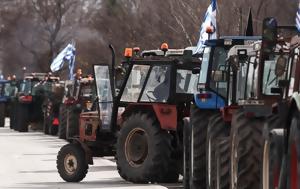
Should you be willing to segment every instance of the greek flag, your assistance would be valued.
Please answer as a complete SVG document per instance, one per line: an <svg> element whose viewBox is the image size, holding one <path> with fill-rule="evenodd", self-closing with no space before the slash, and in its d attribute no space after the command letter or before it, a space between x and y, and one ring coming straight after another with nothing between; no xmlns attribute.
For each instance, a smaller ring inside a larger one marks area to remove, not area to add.
<svg viewBox="0 0 300 189"><path fill-rule="evenodd" d="M65 62L68 62L69 66L69 79L73 80L73 73L75 61L75 50L76 52L75 44L68 44L56 57L53 61L50 66L51 71L54 72L58 71L64 67Z"/></svg>
<svg viewBox="0 0 300 189"><path fill-rule="evenodd" d="M300 32L300 2L299 0L298 10L296 16L296 26L299 32Z"/></svg>
<svg viewBox="0 0 300 189"><path fill-rule="evenodd" d="M216 32L217 28L216 24L216 20L217 0L211 0L211 3L208 8L205 15L204 20L204 21L201 26L200 31L200 35L196 50L195 49L194 54L200 53L203 51L203 47L206 40L211 39L216 39L217 37ZM207 33L206 30L208 27L212 27L213 29L213 33Z"/></svg>

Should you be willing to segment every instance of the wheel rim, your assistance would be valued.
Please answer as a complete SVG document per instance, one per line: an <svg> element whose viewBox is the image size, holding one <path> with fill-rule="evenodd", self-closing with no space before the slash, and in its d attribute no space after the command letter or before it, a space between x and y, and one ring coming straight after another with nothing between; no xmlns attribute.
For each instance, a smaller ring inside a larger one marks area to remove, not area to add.
<svg viewBox="0 0 300 189"><path fill-rule="evenodd" d="M291 157L290 174L290 183L291 189L298 189L298 179L297 181L298 173L298 169L297 152L296 144L297 143L293 142L290 147L291 149Z"/></svg>
<svg viewBox="0 0 300 189"><path fill-rule="evenodd" d="M125 152L126 158L130 165L134 167L138 167L141 166L147 157L148 153L148 143L146 134L144 130L140 128L136 128L132 130L128 135L125 142Z"/></svg>
<svg viewBox="0 0 300 189"><path fill-rule="evenodd" d="M231 156L230 154L231 158L231 189L236 189L237 187L237 167L238 169L237 160L237 151L235 143L236 137L236 133L234 133L231 141Z"/></svg>
<svg viewBox="0 0 300 189"><path fill-rule="evenodd" d="M64 159L64 166L66 171L68 175L71 175L75 173L77 169L78 165L78 163L76 157L72 154L67 154Z"/></svg>

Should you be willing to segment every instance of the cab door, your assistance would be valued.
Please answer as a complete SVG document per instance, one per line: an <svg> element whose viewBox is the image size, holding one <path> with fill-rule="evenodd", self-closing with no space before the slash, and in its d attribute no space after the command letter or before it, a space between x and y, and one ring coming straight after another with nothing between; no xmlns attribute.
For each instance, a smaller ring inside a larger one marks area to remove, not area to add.
<svg viewBox="0 0 300 189"><path fill-rule="evenodd" d="M110 131L111 129L111 125L113 109L113 101L112 84L111 79L112 81L110 70L108 65L94 65L95 81L96 85L96 89L98 100L99 115L101 126L100 124L100 129L103 131Z"/></svg>

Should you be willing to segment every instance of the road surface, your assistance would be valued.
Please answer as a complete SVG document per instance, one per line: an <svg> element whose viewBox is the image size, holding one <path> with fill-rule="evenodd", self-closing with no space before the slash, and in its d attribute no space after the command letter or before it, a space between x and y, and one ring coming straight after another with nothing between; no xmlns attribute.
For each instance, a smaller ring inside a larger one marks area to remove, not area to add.
<svg viewBox="0 0 300 189"><path fill-rule="evenodd" d="M41 132L37 132L31 131L27 133L20 133L9 129L7 124L5 128L0 128L0 188L25 189L29 188L54 189L77 189L81 188L98 189L106 189L110 188L115 189L162 189L166 188L173 189L183 188L179 184L157 185L148 185L132 184L121 179L116 169L116 165L113 157L101 158L94 158L94 166L90 166L89 171L85 179L79 183L67 183L62 180L56 170L56 157L59 150L66 142L55 137L42 134Z"/></svg>

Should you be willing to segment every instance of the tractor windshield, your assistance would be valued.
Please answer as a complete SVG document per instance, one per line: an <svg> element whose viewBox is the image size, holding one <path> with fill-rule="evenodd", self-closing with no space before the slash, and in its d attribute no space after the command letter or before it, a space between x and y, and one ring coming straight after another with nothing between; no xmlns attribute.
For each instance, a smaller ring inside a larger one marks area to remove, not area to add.
<svg viewBox="0 0 300 189"><path fill-rule="evenodd" d="M0 93L3 94L5 96L13 96L15 94L16 90L16 86L11 85L11 83L6 83L4 84L4 88L3 92Z"/></svg>
<svg viewBox="0 0 300 189"><path fill-rule="evenodd" d="M288 80L289 76L288 69L289 71L289 67L291 64L292 59L288 59L288 56L286 55L275 55L271 57L270 60L266 60L264 64L263 81L263 93L267 95L274 95L271 91L272 88L279 88L279 81L282 80Z"/></svg>
<svg viewBox="0 0 300 189"><path fill-rule="evenodd" d="M226 97L227 95L227 81L225 80L220 81L215 79L217 71L227 71L228 67L226 65L226 61L228 50L225 50L224 47L216 47L213 52L214 54L212 62L212 70L210 75L209 76L211 77L209 81L209 88L221 95L221 96Z"/></svg>
<svg viewBox="0 0 300 189"><path fill-rule="evenodd" d="M151 72L141 99L141 101L148 102L165 102L167 101L169 97L170 85L170 66L165 65L162 65L158 66L153 66Z"/></svg>
<svg viewBox="0 0 300 189"><path fill-rule="evenodd" d="M147 75L150 68L150 66L148 65L134 65L132 69L128 79L123 93L121 99L121 101L128 102L137 102L141 92L144 85L145 80L146 76Z"/></svg>
<svg viewBox="0 0 300 189"><path fill-rule="evenodd" d="M26 94L26 95L31 93L32 91L32 85L31 81L27 80L23 82L22 82L20 86L20 92Z"/></svg>

